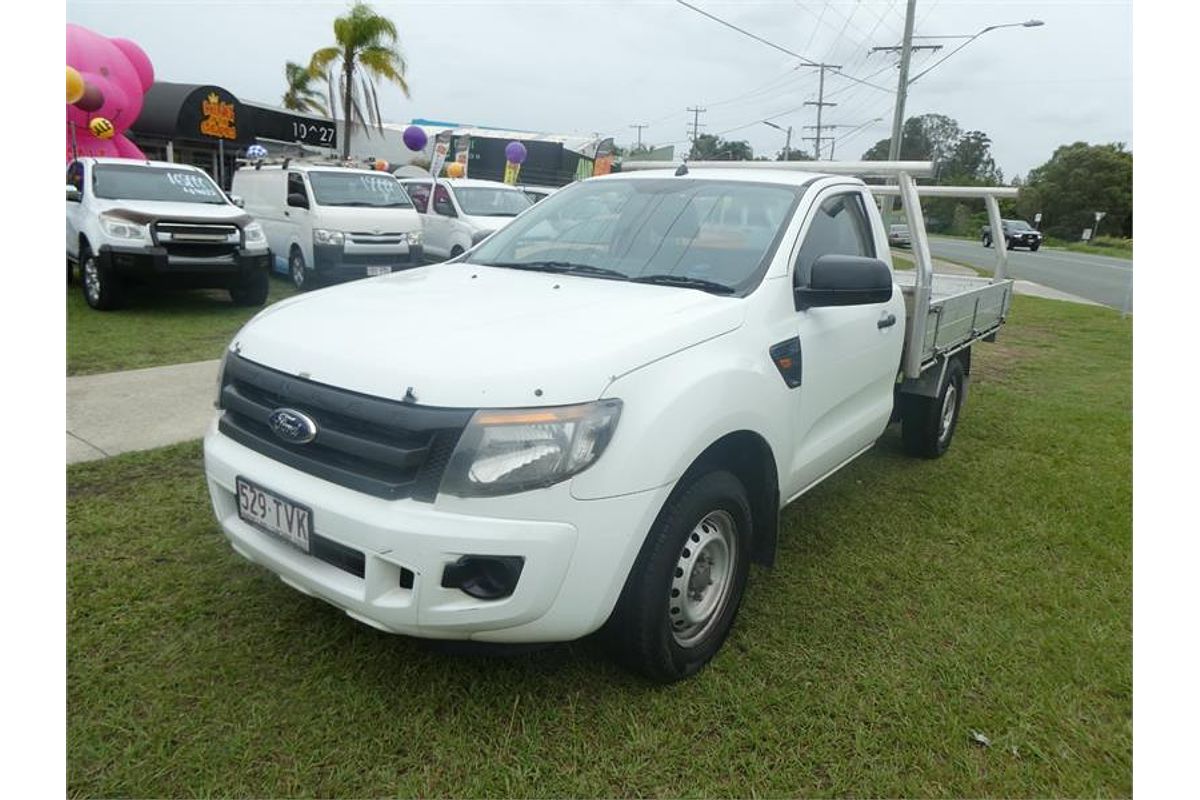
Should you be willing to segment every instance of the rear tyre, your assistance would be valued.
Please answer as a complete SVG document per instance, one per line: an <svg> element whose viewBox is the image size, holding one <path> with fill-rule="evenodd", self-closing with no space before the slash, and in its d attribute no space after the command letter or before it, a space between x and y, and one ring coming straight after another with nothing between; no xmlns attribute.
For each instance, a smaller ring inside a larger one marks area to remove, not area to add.
<svg viewBox="0 0 1200 800"><path fill-rule="evenodd" d="M903 395L902 436L905 451L910 455L929 459L938 458L948 450L955 432L964 396L965 374L961 361L954 357L947 366L945 378L940 394L935 398L912 395Z"/></svg>
<svg viewBox="0 0 1200 800"><path fill-rule="evenodd" d="M86 302L92 309L104 311L116 309L121 305L124 299L123 287L118 277L114 275L111 266L103 263L90 249L81 249L80 260L81 289Z"/></svg>
<svg viewBox="0 0 1200 800"><path fill-rule="evenodd" d="M229 292L234 305L245 307L259 307L265 304L269 290L269 278L266 270L256 270L245 282L238 286L230 287Z"/></svg>
<svg viewBox="0 0 1200 800"><path fill-rule="evenodd" d="M611 652L620 662L654 682L671 683L695 674L717 653L731 628L741 601L749 569L749 542L752 520L745 488L730 472L719 470L701 476L672 498L662 510L640 551L604 633Z"/></svg>
<svg viewBox="0 0 1200 800"><path fill-rule="evenodd" d="M982 245L986 248L991 246L991 238L985 234L982 238Z"/></svg>
<svg viewBox="0 0 1200 800"><path fill-rule="evenodd" d="M311 288L305 261L302 251L297 247L293 247L289 255L289 275L296 290L301 292Z"/></svg>

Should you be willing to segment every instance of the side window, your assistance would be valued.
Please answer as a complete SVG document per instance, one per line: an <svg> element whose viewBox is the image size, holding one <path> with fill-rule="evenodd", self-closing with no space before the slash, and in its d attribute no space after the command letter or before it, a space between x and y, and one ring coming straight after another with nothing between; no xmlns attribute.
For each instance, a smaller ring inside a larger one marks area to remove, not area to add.
<svg viewBox="0 0 1200 800"><path fill-rule="evenodd" d="M306 199L306 207L308 196L303 178L299 173L293 173L289 172L287 179L287 196L289 199L288 205L294 205L290 200L291 195L298 194Z"/></svg>
<svg viewBox="0 0 1200 800"><path fill-rule="evenodd" d="M435 189L433 203L434 209L436 213L446 216L457 216L447 187L438 184Z"/></svg>
<svg viewBox="0 0 1200 800"><path fill-rule="evenodd" d="M430 196L430 184L424 183L406 183L404 186L418 213L426 213Z"/></svg>
<svg viewBox="0 0 1200 800"><path fill-rule="evenodd" d="M860 192L850 192L829 197L821 203L809 228L797 258L794 279L796 286L808 285L813 262L822 255L832 254L875 257L876 253L870 226Z"/></svg>
<svg viewBox="0 0 1200 800"><path fill-rule="evenodd" d="M71 163L68 167L66 177L66 181L68 185L73 186L82 193L84 190L83 167L82 163L76 161Z"/></svg>

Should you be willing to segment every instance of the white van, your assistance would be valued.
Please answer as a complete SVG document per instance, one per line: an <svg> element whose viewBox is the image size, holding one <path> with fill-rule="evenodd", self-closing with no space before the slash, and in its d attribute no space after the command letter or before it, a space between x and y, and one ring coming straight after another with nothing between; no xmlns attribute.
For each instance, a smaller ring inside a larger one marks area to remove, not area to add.
<svg viewBox="0 0 1200 800"><path fill-rule="evenodd" d="M322 283L382 274L423 264L422 221L400 183L390 174L369 170L285 161L282 165L255 165L240 167L233 176L232 194L262 226L274 257L273 270L290 276L296 287L302 290Z"/></svg>
<svg viewBox="0 0 1200 800"><path fill-rule="evenodd" d="M400 180L421 215L424 224L425 246L431 256L443 259L456 257L504 226L519 214L531 206L532 202L521 190L507 184L493 181L469 179L438 179L435 188L433 178L408 178Z"/></svg>

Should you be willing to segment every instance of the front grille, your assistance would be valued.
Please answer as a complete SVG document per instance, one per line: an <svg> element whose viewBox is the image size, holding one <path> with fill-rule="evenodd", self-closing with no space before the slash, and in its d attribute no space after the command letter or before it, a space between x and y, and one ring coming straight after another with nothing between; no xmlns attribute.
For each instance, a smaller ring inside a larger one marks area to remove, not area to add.
<svg viewBox="0 0 1200 800"><path fill-rule="evenodd" d="M404 232L390 232L380 233L358 232L351 232L349 235L350 240L357 244L380 245L393 245L406 243L408 240L408 235Z"/></svg>
<svg viewBox="0 0 1200 800"><path fill-rule="evenodd" d="M225 223L190 223L161 221L152 226L155 242L166 249L168 255L187 258L227 258L235 255L241 239L241 233L236 225Z"/></svg>
<svg viewBox="0 0 1200 800"><path fill-rule="evenodd" d="M432 503L450 456L473 410L426 407L369 396L290 376L231 354L226 365L221 393L221 432L255 451L300 470L343 486L386 499L410 498ZM306 444L294 444L278 438L267 424L270 414L280 406L297 410L311 417L319 430L314 440Z"/></svg>

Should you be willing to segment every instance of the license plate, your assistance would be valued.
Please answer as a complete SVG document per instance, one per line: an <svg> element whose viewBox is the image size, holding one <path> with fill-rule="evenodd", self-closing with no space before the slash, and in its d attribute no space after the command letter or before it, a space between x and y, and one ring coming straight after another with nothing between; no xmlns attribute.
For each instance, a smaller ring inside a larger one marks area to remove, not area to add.
<svg viewBox="0 0 1200 800"><path fill-rule="evenodd" d="M258 528L289 542L307 553L312 525L312 510L267 490L239 476L236 480L238 514L241 519Z"/></svg>
<svg viewBox="0 0 1200 800"><path fill-rule="evenodd" d="M391 273L391 267L387 266L369 266L366 268L367 276L370 277L377 276Z"/></svg>

